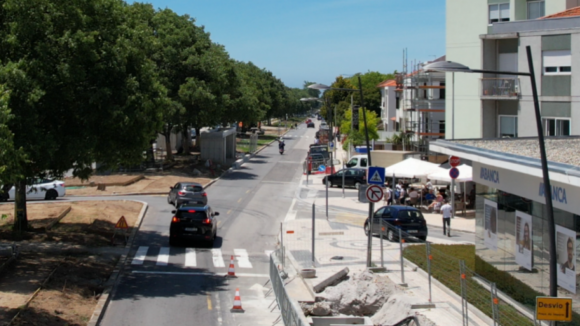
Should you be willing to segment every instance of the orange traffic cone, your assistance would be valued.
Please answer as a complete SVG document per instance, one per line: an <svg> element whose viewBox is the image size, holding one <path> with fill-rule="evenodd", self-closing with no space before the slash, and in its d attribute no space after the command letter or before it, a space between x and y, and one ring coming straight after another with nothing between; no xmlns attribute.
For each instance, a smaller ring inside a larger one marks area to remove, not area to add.
<svg viewBox="0 0 580 326"><path fill-rule="evenodd" d="M234 260L234 256L232 254L229 267L228 272L226 276L227 277L236 277L235 272Z"/></svg>
<svg viewBox="0 0 580 326"><path fill-rule="evenodd" d="M244 312L244 309L242 308L240 295L239 290L239 288L236 288L235 294L233 307L231 310L231 312Z"/></svg>

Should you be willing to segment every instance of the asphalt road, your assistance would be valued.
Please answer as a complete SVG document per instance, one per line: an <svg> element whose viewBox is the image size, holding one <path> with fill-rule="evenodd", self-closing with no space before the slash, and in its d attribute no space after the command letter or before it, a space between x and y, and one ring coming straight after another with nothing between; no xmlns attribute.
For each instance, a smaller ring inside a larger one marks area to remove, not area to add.
<svg viewBox="0 0 580 326"><path fill-rule="evenodd" d="M271 313L269 307L274 297L265 298L270 286L264 287L269 278L269 252L275 249L281 223L293 199L302 171L302 164L305 154L304 150L294 150L294 144L300 140L306 141L306 131L313 135L313 129L307 130L303 124L299 129L290 131L286 137L286 152L280 156L276 143L263 150L240 169L228 174L209 187L207 191L210 205L221 214L218 218L218 238L212 247L197 243L186 247L169 247L168 240L172 206L166 203L166 197L131 197L149 202L149 208L137 235L124 270L100 325L271 325L279 315L277 308ZM235 289L239 287L244 313L232 313ZM237 278L225 278L231 255L236 255L235 261Z"/></svg>

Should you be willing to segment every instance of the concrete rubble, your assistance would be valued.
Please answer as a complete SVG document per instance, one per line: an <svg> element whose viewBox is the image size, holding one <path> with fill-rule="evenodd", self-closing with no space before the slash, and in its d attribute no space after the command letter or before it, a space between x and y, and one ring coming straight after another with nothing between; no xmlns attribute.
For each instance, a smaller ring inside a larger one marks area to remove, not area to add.
<svg viewBox="0 0 580 326"><path fill-rule="evenodd" d="M337 285L328 287L316 297L316 302L312 304L302 303L302 308L306 316L370 316L374 324L389 325L395 324L406 316L416 315L421 325L434 326L433 322L426 317L411 309L411 305L417 303L418 298L407 292L408 290L397 285L384 275L363 271L347 278Z"/></svg>

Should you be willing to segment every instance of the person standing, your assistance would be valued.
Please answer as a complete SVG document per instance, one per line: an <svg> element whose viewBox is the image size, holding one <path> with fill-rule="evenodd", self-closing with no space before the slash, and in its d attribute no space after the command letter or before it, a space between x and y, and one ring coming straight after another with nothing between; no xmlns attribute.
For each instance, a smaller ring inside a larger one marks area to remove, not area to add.
<svg viewBox="0 0 580 326"><path fill-rule="evenodd" d="M447 200L444 200L444 203L440 210L442 214L443 218L443 235L447 234L449 238L450 236L450 222L452 214L452 207Z"/></svg>
<svg viewBox="0 0 580 326"><path fill-rule="evenodd" d="M392 199L393 195L392 190L389 185L390 184L387 184L385 189L384 196L384 200L386 203L386 205L392 205Z"/></svg>

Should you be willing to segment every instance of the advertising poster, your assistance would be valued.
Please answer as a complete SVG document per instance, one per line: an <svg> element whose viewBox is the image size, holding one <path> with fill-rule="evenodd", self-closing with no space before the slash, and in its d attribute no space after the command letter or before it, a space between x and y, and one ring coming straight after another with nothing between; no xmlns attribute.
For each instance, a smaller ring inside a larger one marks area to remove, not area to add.
<svg viewBox="0 0 580 326"><path fill-rule="evenodd" d="M497 203L486 199L484 202L484 215L485 221L484 242L485 246L493 251L497 251L497 238L498 240L497 232L498 220Z"/></svg>
<svg viewBox="0 0 580 326"><path fill-rule="evenodd" d="M556 246L558 270L557 275L557 282L559 286L575 294L576 292L576 271L575 273L576 255L575 251L576 243L576 233L569 229L556 225Z"/></svg>
<svg viewBox="0 0 580 326"><path fill-rule="evenodd" d="M532 216L528 214L518 211L516 211L515 232L516 238L515 251L515 255L516 263L521 266L528 270L532 271L532 250L533 246L532 241Z"/></svg>

